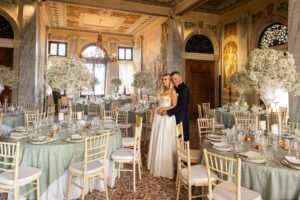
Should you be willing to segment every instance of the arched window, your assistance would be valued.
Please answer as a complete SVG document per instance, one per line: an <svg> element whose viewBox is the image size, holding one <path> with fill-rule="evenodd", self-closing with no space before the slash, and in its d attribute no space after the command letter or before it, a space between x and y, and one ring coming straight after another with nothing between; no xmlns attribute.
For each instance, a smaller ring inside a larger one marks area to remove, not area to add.
<svg viewBox="0 0 300 200"><path fill-rule="evenodd" d="M13 39L14 37L14 33L12 28L10 24L4 17L0 16L0 38Z"/></svg>
<svg viewBox="0 0 300 200"><path fill-rule="evenodd" d="M209 38L203 35L201 35L197 34L197 35L192 36L188 41L186 45L185 52L195 53L199 53L214 54L214 51L213 46Z"/></svg>
<svg viewBox="0 0 300 200"><path fill-rule="evenodd" d="M259 47L261 48L266 46L269 47L281 45L289 43L288 42L288 32L287 27L280 23L274 23L265 28L260 37L259 43Z"/></svg>
<svg viewBox="0 0 300 200"><path fill-rule="evenodd" d="M97 95L105 95L106 69L107 59L105 50L100 49L95 45L97 44L92 44L83 48L82 52L81 53L81 57L85 59L86 61L85 65L90 72L95 74L96 79L97 77L98 83L94 85L94 94ZM88 93L81 93L84 95L90 94Z"/></svg>

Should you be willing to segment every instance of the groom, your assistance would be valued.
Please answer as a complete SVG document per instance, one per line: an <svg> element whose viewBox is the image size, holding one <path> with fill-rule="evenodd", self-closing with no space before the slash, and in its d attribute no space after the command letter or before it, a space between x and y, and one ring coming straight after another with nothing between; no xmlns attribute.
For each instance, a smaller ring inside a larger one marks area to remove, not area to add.
<svg viewBox="0 0 300 200"><path fill-rule="evenodd" d="M189 118L188 107L190 96L190 91L188 87L182 82L182 78L181 74L177 71L175 71L171 73L172 82L177 93L178 97L177 106L174 108L167 111L163 110L162 115L164 115L168 114L168 116L176 115L175 116L176 120L176 124L179 124L181 121L183 124L184 140L187 141L189 140Z"/></svg>

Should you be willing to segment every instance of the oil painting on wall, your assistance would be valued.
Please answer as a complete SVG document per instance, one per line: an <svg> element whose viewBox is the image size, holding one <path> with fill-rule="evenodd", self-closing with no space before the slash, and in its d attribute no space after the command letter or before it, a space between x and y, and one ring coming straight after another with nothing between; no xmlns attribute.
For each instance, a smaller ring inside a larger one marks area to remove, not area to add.
<svg viewBox="0 0 300 200"><path fill-rule="evenodd" d="M238 71L238 48L236 43L232 41L226 44L223 51L223 87L225 88L229 88L229 81L231 77L234 73Z"/></svg>

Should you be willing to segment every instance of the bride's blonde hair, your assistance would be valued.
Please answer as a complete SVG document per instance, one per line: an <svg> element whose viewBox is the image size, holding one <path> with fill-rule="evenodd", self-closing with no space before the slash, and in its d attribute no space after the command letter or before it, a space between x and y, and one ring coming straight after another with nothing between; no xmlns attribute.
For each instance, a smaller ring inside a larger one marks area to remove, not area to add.
<svg viewBox="0 0 300 200"><path fill-rule="evenodd" d="M158 101L161 96L165 96L169 98L171 97L171 93L173 86L172 82L171 81L171 77L169 73L164 73L162 77L166 77L170 80L170 84L169 87L166 87L162 85L162 87L160 91L157 96L157 99Z"/></svg>

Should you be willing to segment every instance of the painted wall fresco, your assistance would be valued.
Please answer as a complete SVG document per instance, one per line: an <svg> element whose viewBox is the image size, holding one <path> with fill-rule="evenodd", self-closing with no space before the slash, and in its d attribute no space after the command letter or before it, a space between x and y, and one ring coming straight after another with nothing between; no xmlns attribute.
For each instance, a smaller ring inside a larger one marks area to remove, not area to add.
<svg viewBox="0 0 300 200"><path fill-rule="evenodd" d="M225 88L229 88L229 82L230 78L234 73L238 71L238 48L236 43L231 41L226 44L223 51L223 87Z"/></svg>
<svg viewBox="0 0 300 200"><path fill-rule="evenodd" d="M224 27L224 38L226 38L233 35L237 35L237 22L231 22L233 23L226 24Z"/></svg>
<svg viewBox="0 0 300 200"><path fill-rule="evenodd" d="M161 84L161 77L166 71L167 73L167 49L168 33L168 26L167 22L162 24L155 27L149 32L144 35L143 42L143 64L142 69L145 70L151 71L154 76L155 76L156 80L156 84L157 88L159 88Z"/></svg>

